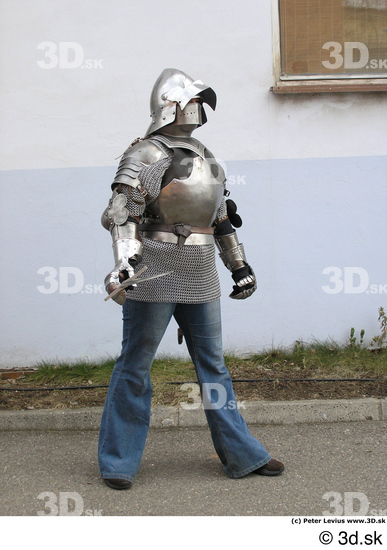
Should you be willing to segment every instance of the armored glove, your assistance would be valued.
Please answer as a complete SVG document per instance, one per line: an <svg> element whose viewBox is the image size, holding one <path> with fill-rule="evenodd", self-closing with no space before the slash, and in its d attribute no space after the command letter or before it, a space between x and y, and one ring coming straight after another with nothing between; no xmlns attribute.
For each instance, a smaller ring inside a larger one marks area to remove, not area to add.
<svg viewBox="0 0 387 550"><path fill-rule="evenodd" d="M105 229L109 230L112 236L115 265L113 270L105 277L105 285L106 291L110 294L125 280L134 275L134 268L142 259L142 251L143 247L141 238L138 227L138 221L130 217L126 205L127 201L125 193L119 193L115 190L108 206L102 214L101 222ZM126 299L126 289L120 292L112 299L122 306ZM127 289L132 289L132 286L128 286Z"/></svg>
<svg viewBox="0 0 387 550"><path fill-rule="evenodd" d="M126 259L128 258L123 258L117 262L112 272L109 273L105 278L104 282L107 293L110 294L125 280L133 276L134 274L134 266L138 263L131 260ZM126 290L130 290L134 288L131 284L124 291L124 289L116 296L112 298L116 302L121 305L123 305L126 299Z"/></svg>
<svg viewBox="0 0 387 550"><path fill-rule="evenodd" d="M139 233L137 224L129 221L122 225L114 225L111 230L113 241L113 248L115 263L113 271L109 273L105 279L105 287L108 294L112 293L120 283L134 275L134 268L142 259L142 249L143 247ZM122 290L118 295L112 299L122 306L126 299L126 290ZM126 288L132 290L133 285Z"/></svg>
<svg viewBox="0 0 387 550"><path fill-rule="evenodd" d="M253 271L247 262L242 243L239 243L238 238L235 232L225 235L215 235L215 243L220 251L219 255L225 265L232 273L232 277L235 283L230 298L235 299L244 299L250 296L257 289L256 279Z"/></svg>
<svg viewBox="0 0 387 550"><path fill-rule="evenodd" d="M236 283L233 287L233 291L230 295L231 298L236 299L244 299L248 297L256 291L257 285L255 275L251 267L247 264L246 266L233 272L232 277L235 283Z"/></svg>

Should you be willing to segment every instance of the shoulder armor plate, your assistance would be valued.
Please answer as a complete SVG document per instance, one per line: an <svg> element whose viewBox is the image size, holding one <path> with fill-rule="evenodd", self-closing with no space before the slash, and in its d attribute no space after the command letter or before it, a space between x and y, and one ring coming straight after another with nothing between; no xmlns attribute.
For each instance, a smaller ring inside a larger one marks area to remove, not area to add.
<svg viewBox="0 0 387 550"><path fill-rule="evenodd" d="M138 177L139 173L143 167L153 164L163 158L167 158L166 153L155 143L147 139L145 139L136 143L128 148L124 153L121 158L115 178L112 184L112 190L119 184L125 184L136 188L140 183Z"/></svg>
<svg viewBox="0 0 387 550"><path fill-rule="evenodd" d="M156 142L158 141L166 145L170 148L181 148L190 150L198 154L201 158L205 158L205 147L201 142L194 138L190 137L184 138L161 134L157 134L150 137Z"/></svg>

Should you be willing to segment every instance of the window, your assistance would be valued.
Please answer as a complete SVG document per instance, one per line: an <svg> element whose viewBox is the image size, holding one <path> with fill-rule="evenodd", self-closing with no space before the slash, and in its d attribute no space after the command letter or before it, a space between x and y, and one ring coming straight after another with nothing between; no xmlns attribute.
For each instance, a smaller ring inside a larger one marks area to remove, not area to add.
<svg viewBox="0 0 387 550"><path fill-rule="evenodd" d="M336 91L387 91L387 0L276 0L274 8L274 41L276 49L275 62L275 84L272 90L277 93Z"/></svg>

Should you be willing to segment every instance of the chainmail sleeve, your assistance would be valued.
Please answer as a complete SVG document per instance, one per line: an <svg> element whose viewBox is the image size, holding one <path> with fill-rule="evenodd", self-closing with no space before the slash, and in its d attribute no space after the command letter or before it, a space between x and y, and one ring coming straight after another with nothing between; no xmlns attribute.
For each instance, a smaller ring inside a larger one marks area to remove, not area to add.
<svg viewBox="0 0 387 550"><path fill-rule="evenodd" d="M161 144L157 145L162 148L167 156L167 158L161 159L157 162L148 166L144 166L139 173L139 178L143 186L146 190L148 194L146 201L146 204L148 204L156 199L160 192L161 184L164 174L171 164L173 157L173 151Z"/></svg>
<svg viewBox="0 0 387 550"><path fill-rule="evenodd" d="M223 198L220 206L217 212L215 223L217 224L222 222L223 220L227 218L227 208L226 203L224 198Z"/></svg>

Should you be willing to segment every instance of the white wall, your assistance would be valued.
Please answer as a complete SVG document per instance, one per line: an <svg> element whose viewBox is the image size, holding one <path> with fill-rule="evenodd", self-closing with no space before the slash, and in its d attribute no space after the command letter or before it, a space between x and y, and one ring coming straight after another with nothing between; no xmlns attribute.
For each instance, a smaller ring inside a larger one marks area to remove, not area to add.
<svg viewBox="0 0 387 550"><path fill-rule="evenodd" d="M386 103L384 94L342 94L280 97L272 95L271 1L262 1L163 1L58 1L14 2L3 1L1 28L1 181L0 192L2 209L0 250L2 261L0 313L2 318L1 368L30 365L41 359L95 358L119 352L121 325L119 306L104 302L100 286L112 263L109 234L100 226L99 217L108 200L118 157L134 138L143 135L149 123L149 95L155 79L165 67L176 67L209 84L218 92L218 107L215 113L207 108L209 122L194 134L227 164L231 191L245 222L239 233L259 280L259 289L250 300L238 304L226 297L231 289L230 275L219 262L222 283L225 347L241 352L310 338L346 340L350 328L365 329L369 337L378 331L377 308L387 303L386 216ZM42 68L39 64L51 61L38 46L45 42L76 54L95 61L95 68ZM175 326L171 327L159 351L166 353L185 352L175 344ZM334 273L333 294L324 291ZM322 273L328 267L336 268L330 275Z"/></svg>

